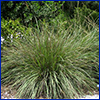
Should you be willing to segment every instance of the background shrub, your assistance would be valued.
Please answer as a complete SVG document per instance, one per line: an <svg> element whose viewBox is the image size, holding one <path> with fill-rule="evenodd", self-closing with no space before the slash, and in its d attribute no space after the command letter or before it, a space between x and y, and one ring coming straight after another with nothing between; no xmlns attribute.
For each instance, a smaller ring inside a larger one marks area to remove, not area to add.
<svg viewBox="0 0 100 100"><path fill-rule="evenodd" d="M54 23L53 21L55 20L55 27L57 22L58 23L57 19L59 19L59 16L61 21L67 21L68 23L66 25L66 29L71 25L69 21L72 20L71 22L72 24L75 20L77 23L79 17L78 18L76 17L75 19L75 16L81 16L80 18L81 18L80 20L83 24L84 20L85 15L86 16L90 16L89 18L92 20L94 19L96 23L98 23L99 26L99 20L98 22L99 14L99 1L62 1L64 2L60 1L2 1L1 4L1 19L3 24L5 19L6 23L7 23L12 20L14 24L11 24L13 25L6 30L11 30L11 35L13 28L12 30L9 28L14 27L19 18L20 21L18 23L20 22L22 28L22 25L33 28L33 27L37 27L36 23L40 23L41 19L43 22L44 20L49 23ZM8 39L6 38L9 33L9 31L7 34L2 32L2 36L4 39ZM4 29L2 27L1 32ZM19 27L15 29L19 29ZM36 21L37 18L37 22ZM86 26L85 24L84 26ZM90 15L91 13L91 16ZM77 21L76 20L77 18Z"/></svg>
<svg viewBox="0 0 100 100"><path fill-rule="evenodd" d="M96 11L94 11L86 7L86 5L84 5L81 9L80 7L76 7L75 11L74 11L74 16L77 16L82 24L84 22L84 19L86 19L88 21L88 19L93 21L99 25L99 12ZM87 19L86 19L87 18ZM85 24L86 24L86 23Z"/></svg>
<svg viewBox="0 0 100 100"><path fill-rule="evenodd" d="M59 4L58 2L50 1L5 1L7 2L3 1L2 0L1 5L2 6L1 9L2 9L1 12L1 16L5 19L10 18L8 19L17 20L15 19L19 18L24 20L21 20L21 23L26 26L35 26L36 22L35 21L35 16L38 20L42 19L41 20L45 18L51 18L57 16L59 14L61 7L63 4L64 3L59 1Z"/></svg>
<svg viewBox="0 0 100 100"><path fill-rule="evenodd" d="M20 35L24 34L26 32L31 32L32 29L30 27L26 27L22 25L21 24L19 19L13 20L9 19L11 20L7 19L9 20L5 20L4 18L2 18L1 25L1 36L7 41L11 41L12 38L16 38L21 36Z"/></svg>

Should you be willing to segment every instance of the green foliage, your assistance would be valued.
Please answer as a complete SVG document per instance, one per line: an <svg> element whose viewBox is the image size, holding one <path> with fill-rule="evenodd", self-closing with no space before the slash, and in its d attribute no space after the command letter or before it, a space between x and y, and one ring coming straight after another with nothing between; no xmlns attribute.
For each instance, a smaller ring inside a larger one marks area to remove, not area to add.
<svg viewBox="0 0 100 100"><path fill-rule="evenodd" d="M5 19L10 18L8 19L16 20L18 18L22 19L21 22L22 23L24 24L22 25L28 26L32 26L30 25L35 26L36 24L35 17L39 20L37 21L41 20L45 19L45 18L49 20L49 19L54 18L58 16L60 15L58 14L62 14L63 10L67 17L71 16L69 17L73 18L74 17L74 13L75 7L79 7L80 9L84 10L84 4L87 8L87 13L91 11L95 11L96 14L99 13L99 2L97 1L62 1L64 2L60 1L2 1L1 4L1 16ZM95 19L95 16L94 17Z"/></svg>
<svg viewBox="0 0 100 100"><path fill-rule="evenodd" d="M95 11L99 13L99 1L65 1L64 5L63 5L63 9L65 13L67 14L67 16L70 16L71 18L74 18L74 10L75 10L75 8L79 7L81 9L84 8L85 5L87 7L87 12L89 9L90 11ZM84 10L84 9L83 9ZM88 13L88 12L87 13Z"/></svg>
<svg viewBox="0 0 100 100"><path fill-rule="evenodd" d="M75 17L76 16L81 19L79 19L81 22L82 24L85 18L89 18L90 20L94 21L99 24L99 12L92 10L88 8L84 5L81 9L80 7L75 8L74 15L75 13Z"/></svg>
<svg viewBox="0 0 100 100"><path fill-rule="evenodd" d="M57 18L60 22L59 17L61 20L62 21L66 21L68 22L65 27L67 29L70 24L68 21L69 21L71 17L71 21L72 19L71 23L75 22L74 21L78 22L75 20L79 18L78 16L82 16L80 17L79 21L80 20L82 24L84 21L84 17L87 17L87 15L90 19L95 21L99 26L99 1L1 1L1 13L2 21L1 19L2 26L2 30L7 32L3 33L5 32L2 32L2 36L6 39L13 33L15 34L14 32L20 29L19 26L23 28L22 30L24 30L23 25L27 27L37 27L36 22L40 23L41 19L43 22L44 20L52 25L53 24L55 23L55 28L57 28L57 22L58 24ZM8 26L7 31L5 25L2 24L6 24L10 26ZM13 21L14 21L14 24L11 24L12 26L9 25ZM17 26L15 25L18 23L22 25ZM16 27L14 30L10 27ZM20 23L18 21L19 18L20 22ZM86 22L84 25L85 26ZM37 22L36 20L37 18ZM10 20L11 22L9 22ZM9 24L7 24L8 22ZM75 17L76 16L78 17ZM54 21L56 22L53 22Z"/></svg>
<svg viewBox="0 0 100 100"><path fill-rule="evenodd" d="M87 8L92 9L90 10L94 10L98 12L99 12L99 1L80 1L80 3L87 6Z"/></svg>
<svg viewBox="0 0 100 100"><path fill-rule="evenodd" d="M21 25L19 19L13 20L9 19L11 20L6 20L2 18L1 25L1 36L7 41L11 41L11 35L13 35L13 38L16 38L20 35L16 34L20 32L21 34L25 34L23 33L27 31L28 33L30 30L30 33L32 29L30 28L26 28L25 26Z"/></svg>
<svg viewBox="0 0 100 100"><path fill-rule="evenodd" d="M8 20L2 19L1 24L1 36L3 36L6 40L8 35L9 37L11 34L16 35L16 32L18 32L19 25L19 21L17 20L13 21L13 20L6 21Z"/></svg>
<svg viewBox="0 0 100 100"><path fill-rule="evenodd" d="M5 1L7 2L3 1L1 3L1 16L5 19L10 18L8 19L17 20L15 19L19 18L23 20L21 22L26 26L35 26L36 22L35 24L35 16L38 20L42 19L41 20L45 18L49 18L47 19L54 17L58 15L64 2L60 2L48 1Z"/></svg>
<svg viewBox="0 0 100 100"><path fill-rule="evenodd" d="M16 88L18 92L17 96L21 98L31 98L29 99L37 98L41 96L45 98L50 98L55 99L59 98L63 99L63 98L67 99L78 98L80 94L81 95L82 95L88 91L94 90L96 87L97 77L94 77L94 75L98 76L99 70L99 30L98 26L95 25L91 30L86 30L81 25L70 26L66 31L63 27L63 23L59 22L58 27L58 31L57 29L55 34L55 27L50 27L48 23L47 25L45 22L41 24L38 26L37 24L37 28L36 30L35 28L33 33L26 33L29 35L24 35L23 39L14 40L11 44L10 43L8 48L4 48L2 52L3 54L1 66L1 80L2 84L9 84ZM74 28L73 30L71 29Z"/></svg>

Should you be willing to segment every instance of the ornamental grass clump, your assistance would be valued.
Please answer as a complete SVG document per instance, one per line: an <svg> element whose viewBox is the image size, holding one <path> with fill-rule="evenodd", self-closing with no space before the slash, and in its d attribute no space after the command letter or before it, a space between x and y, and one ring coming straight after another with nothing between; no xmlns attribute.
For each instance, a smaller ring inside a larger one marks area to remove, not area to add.
<svg viewBox="0 0 100 100"><path fill-rule="evenodd" d="M40 30L39 28L35 29L33 33L31 33L28 35L24 35L22 39L14 39L12 43L8 44L7 42L7 48L3 48L2 53L3 55L1 65L1 80L2 84L8 84L10 85L17 90L17 97L22 98L28 99L28 98L32 99L41 97L45 98L54 99L60 98L61 99L72 99L77 98L80 96L78 95L83 95L87 91L91 91L95 89L98 81L98 76L99 70L98 72L99 66L99 38L98 27L96 27L96 26L89 31L80 26L75 27L73 33L71 30L71 26L66 30L62 30L62 28L60 28L54 33L55 29L48 26L50 25L43 25Z"/></svg>

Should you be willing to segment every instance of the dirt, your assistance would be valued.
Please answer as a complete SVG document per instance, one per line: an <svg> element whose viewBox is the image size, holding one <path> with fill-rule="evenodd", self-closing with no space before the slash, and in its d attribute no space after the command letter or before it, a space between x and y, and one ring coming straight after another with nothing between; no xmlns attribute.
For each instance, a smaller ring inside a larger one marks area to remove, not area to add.
<svg viewBox="0 0 100 100"><path fill-rule="evenodd" d="M1 99L18 99L16 98L15 97L16 91L11 89L10 86L5 86L1 85Z"/></svg>
<svg viewBox="0 0 100 100"><path fill-rule="evenodd" d="M5 86L1 85L1 99L19 99L15 97L16 92L17 93L14 89L13 91L10 86ZM79 98L80 99L99 99L99 91L93 91L93 95L90 95L90 93L86 93L88 94ZM37 99L48 99L46 98L40 97Z"/></svg>

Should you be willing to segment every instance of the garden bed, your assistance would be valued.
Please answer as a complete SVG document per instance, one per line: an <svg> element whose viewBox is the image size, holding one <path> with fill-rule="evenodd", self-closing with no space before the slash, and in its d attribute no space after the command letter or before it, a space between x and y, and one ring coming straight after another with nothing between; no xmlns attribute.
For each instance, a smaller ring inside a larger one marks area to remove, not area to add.
<svg viewBox="0 0 100 100"><path fill-rule="evenodd" d="M1 99L19 99L15 97L16 91L11 89L10 86L6 87L7 86L1 86ZM87 95L81 97L78 99L99 99L99 91L95 91L94 90L93 95L90 95L88 92ZM43 99L45 98L39 97L39 99Z"/></svg>

